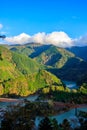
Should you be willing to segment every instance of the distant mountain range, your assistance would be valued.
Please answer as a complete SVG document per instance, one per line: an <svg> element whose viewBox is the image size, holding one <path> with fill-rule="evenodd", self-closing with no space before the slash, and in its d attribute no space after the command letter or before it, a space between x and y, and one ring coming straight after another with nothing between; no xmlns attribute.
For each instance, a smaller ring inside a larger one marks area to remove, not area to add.
<svg viewBox="0 0 87 130"><path fill-rule="evenodd" d="M75 47L67 48L67 50L71 51L73 53L77 56L87 61L87 46L83 46L85 47Z"/></svg>
<svg viewBox="0 0 87 130"><path fill-rule="evenodd" d="M87 66L86 52L87 46L86 48L84 47L79 49L79 47L68 48L66 49L61 48L51 45L43 45L35 43L20 45L16 45L8 46L9 45L0 46L0 95L14 95L12 94L18 95L25 96L35 92L37 90L44 87L57 84L57 85L62 86L63 86L61 80L66 80L75 81L81 84L84 82L87 82ZM83 52L85 49L85 53L83 55Z"/></svg>

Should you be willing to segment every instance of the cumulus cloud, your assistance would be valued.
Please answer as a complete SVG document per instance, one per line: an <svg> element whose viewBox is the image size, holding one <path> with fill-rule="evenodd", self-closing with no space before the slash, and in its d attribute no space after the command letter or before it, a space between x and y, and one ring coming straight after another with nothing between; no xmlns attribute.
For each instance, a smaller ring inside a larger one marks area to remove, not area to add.
<svg viewBox="0 0 87 130"><path fill-rule="evenodd" d="M87 34L83 36L81 36L77 39L75 39L73 40L73 44L74 46L78 46L82 47L83 46L87 46Z"/></svg>
<svg viewBox="0 0 87 130"><path fill-rule="evenodd" d="M12 37L8 37L4 40L6 40L6 42L17 44L33 43L31 42L35 43L46 44L51 44L56 45L56 46L65 48L65 47L80 46L87 46L87 34L84 36L78 37L80 38L74 39L70 38L65 32L59 31L61 32L54 32L46 34L45 32L40 33L40 32L31 36L25 33L23 33L19 35Z"/></svg>
<svg viewBox="0 0 87 130"><path fill-rule="evenodd" d="M49 43L53 44L57 46L62 47L72 46L72 39L64 32L53 32L49 34L47 34L46 38L46 42Z"/></svg>
<svg viewBox="0 0 87 130"><path fill-rule="evenodd" d="M3 26L0 22L0 29L4 28L3 27Z"/></svg>
<svg viewBox="0 0 87 130"><path fill-rule="evenodd" d="M32 42L44 44L45 42L46 35L43 31L42 33L38 33L32 36L31 37L29 42Z"/></svg>
<svg viewBox="0 0 87 130"><path fill-rule="evenodd" d="M42 33L38 33L34 35L31 36L27 34L23 33L17 36L12 37L8 37L7 36L6 41L17 44L31 43L31 42L43 44L53 44L60 47L65 47L70 46L68 47L72 46L72 39L64 32L54 32L47 34L43 32Z"/></svg>
<svg viewBox="0 0 87 130"><path fill-rule="evenodd" d="M7 37L5 40L10 43L19 44L23 44L28 42L30 38L30 36L24 33L21 34L17 36L11 37Z"/></svg>

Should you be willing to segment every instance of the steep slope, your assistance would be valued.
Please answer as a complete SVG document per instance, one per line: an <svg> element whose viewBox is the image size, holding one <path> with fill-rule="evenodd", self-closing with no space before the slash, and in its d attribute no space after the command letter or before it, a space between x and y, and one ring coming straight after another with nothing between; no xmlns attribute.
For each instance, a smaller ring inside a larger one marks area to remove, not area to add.
<svg viewBox="0 0 87 130"><path fill-rule="evenodd" d="M48 72L44 70L40 70L44 67L43 66L38 64L37 62L30 58L25 55L14 52L12 52L6 48L1 46L0 47L0 95L9 96L13 96L13 97L18 95L19 96L26 96L33 93L39 89L48 86L48 87L54 84L54 85L58 85L63 86L61 80L56 77Z"/></svg>
<svg viewBox="0 0 87 130"><path fill-rule="evenodd" d="M73 53L77 56L80 57L86 61L87 61L87 46L83 47L77 47L65 48L68 50Z"/></svg>
<svg viewBox="0 0 87 130"><path fill-rule="evenodd" d="M17 69L23 74L25 75L28 74L35 72L39 70L39 68L43 67L41 66L35 61L25 55L16 53L14 53L16 52L12 53L12 59L15 64Z"/></svg>
<svg viewBox="0 0 87 130"><path fill-rule="evenodd" d="M8 47L10 50L23 54L28 56L32 58L36 57L43 52L48 49L51 45L42 45L38 43L26 43L28 44L20 45L13 45Z"/></svg>
<svg viewBox="0 0 87 130"><path fill-rule="evenodd" d="M9 77L15 78L15 77L23 74L26 75L24 74L29 74L35 72L39 70L40 66L39 64L30 58L29 58L25 55L19 54L14 52L14 53L8 50L7 48L0 46L0 74L2 79L7 78L5 77L11 78Z"/></svg>
<svg viewBox="0 0 87 130"><path fill-rule="evenodd" d="M26 45L28 46L24 45L17 45L19 46L13 45L15 46L9 46L9 49L15 52L23 54L28 56L35 51L34 50L31 46Z"/></svg>
<svg viewBox="0 0 87 130"><path fill-rule="evenodd" d="M38 88L40 88L49 87L53 85L56 86L61 86L59 87L63 86L63 84L59 78L58 78L54 75L50 73L45 70L39 70L38 72L31 75L29 75L28 80L28 82L30 90L38 90Z"/></svg>
<svg viewBox="0 0 87 130"><path fill-rule="evenodd" d="M11 78L14 78L20 75L20 72L17 71L15 67L15 64L12 63L12 57L11 53L8 49L1 46L0 47L0 81L7 80Z"/></svg>
<svg viewBox="0 0 87 130"><path fill-rule="evenodd" d="M82 77L86 77L85 76L83 76L87 74L87 62L86 62L82 59L78 57L73 53L66 49L61 48L51 45L44 45L33 43L34 44L28 44L24 45L26 49L27 48L31 49L29 48L33 49L32 53L29 55L27 56L30 57L34 60L41 64L46 66L47 70L48 70L54 74L62 79L69 80L80 81ZM25 53L26 55L28 54L26 53Z"/></svg>
<svg viewBox="0 0 87 130"><path fill-rule="evenodd" d="M51 45L45 45L37 44L33 46L31 45L33 47L34 51L34 52L29 55L29 57L34 58L38 56L45 51L49 49Z"/></svg>
<svg viewBox="0 0 87 130"><path fill-rule="evenodd" d="M80 81L81 82L83 75L87 74L87 62L84 61L78 58L70 58L66 63L64 66L65 67L60 68L62 69L54 68L46 69L57 76L59 76L61 79L66 80L77 81L75 82ZM87 82L87 79L86 80Z"/></svg>
<svg viewBox="0 0 87 130"><path fill-rule="evenodd" d="M51 45L49 48L40 54L38 54L40 55L34 58L34 59L40 63L43 64L48 65L53 67L62 68L69 58L74 57L74 54L69 52L69 51L64 50L66 49L56 47L56 46Z"/></svg>
<svg viewBox="0 0 87 130"><path fill-rule="evenodd" d="M57 47L52 45L43 45L35 43L30 43L32 44L27 44L20 46L12 46L9 48L13 51L23 54L27 55L27 56L32 58L38 62L39 63L49 66L60 68L62 68L69 58L74 57L76 56L72 53L62 48Z"/></svg>
<svg viewBox="0 0 87 130"><path fill-rule="evenodd" d="M62 79L66 80L77 81L75 82L80 81L81 83L81 79L85 76L83 75L87 75L87 62L86 62L82 59L78 57L74 56L76 55L72 53L71 52L66 50L66 49L61 48L51 45L48 49L43 52L36 57L34 57L35 60L42 64L46 65L48 68L47 70L51 72ZM51 66L50 68L48 67ZM86 80L87 82L87 79Z"/></svg>

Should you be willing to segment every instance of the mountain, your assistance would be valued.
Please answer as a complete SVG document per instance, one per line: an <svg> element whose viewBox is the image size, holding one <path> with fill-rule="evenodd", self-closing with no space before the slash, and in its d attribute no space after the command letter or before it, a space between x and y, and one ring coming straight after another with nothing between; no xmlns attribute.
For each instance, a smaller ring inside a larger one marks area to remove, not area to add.
<svg viewBox="0 0 87 130"><path fill-rule="evenodd" d="M9 96L18 96L16 95L22 96L26 96L33 93L39 89L44 87L53 85L58 84L56 85L61 84L60 86L63 86L61 80L52 74L42 69L44 69L44 66L41 65L26 55L19 53L10 51L10 50L5 47L1 46L0 47L0 95Z"/></svg>
<svg viewBox="0 0 87 130"><path fill-rule="evenodd" d="M24 54L31 58L35 60L39 63L49 66L51 66L61 68L65 63L68 59L68 58L76 56L74 54L62 48L57 47L52 45L42 45L37 43L33 43L29 44L31 43L20 46L15 46L10 48L11 50L19 53Z"/></svg>
<svg viewBox="0 0 87 130"><path fill-rule="evenodd" d="M37 56L41 53L43 52L51 46L49 45L42 45L39 43L26 43L28 44L20 45L12 45L8 47L10 50L20 53L24 54L32 58L36 57Z"/></svg>
<svg viewBox="0 0 87 130"><path fill-rule="evenodd" d="M20 75L20 72L17 71L15 67L15 64L12 63L12 53L6 48L0 46L0 81L7 80L11 78L14 78Z"/></svg>
<svg viewBox="0 0 87 130"><path fill-rule="evenodd" d="M73 53L77 56L85 60L86 62L87 60L87 54L86 56L87 52L87 46L83 46L85 47L77 47L65 48L68 50Z"/></svg>
<svg viewBox="0 0 87 130"><path fill-rule="evenodd" d="M53 45L44 45L37 43L32 43L30 44L31 43L20 46L13 46L15 47L10 49L19 53L24 54L31 58L35 61L43 65L45 65L45 66L47 70L48 71L49 71L62 79L67 80L76 81L76 82L81 80L82 79L80 78L85 76L82 76L87 74L87 63L84 59L80 58L73 53L68 49L64 49ZM28 52L27 53L26 49L29 48ZM15 48L17 49L14 49ZM26 51L23 51L24 50Z"/></svg>
<svg viewBox="0 0 87 130"><path fill-rule="evenodd" d="M52 85L57 86L58 86L62 87L63 85L63 84L59 78L58 78L54 75L50 73L45 70L39 70L38 73L33 73L33 74L28 76L28 83L31 91L32 89L33 91L39 89L37 88L51 87Z"/></svg>
<svg viewBox="0 0 87 130"><path fill-rule="evenodd" d="M69 58L74 57L74 54L70 52L65 50L66 49L61 48L51 45L50 47L43 52L41 53L36 57L37 56L33 57L33 58L40 63L45 65L54 67L58 68L62 68L66 62L67 62Z"/></svg>
<svg viewBox="0 0 87 130"><path fill-rule="evenodd" d="M33 73L38 71L42 66L40 65L35 61L25 55L13 52L12 55L12 59L13 61L16 65L16 67L21 73L25 75L26 74L28 74Z"/></svg>
<svg viewBox="0 0 87 130"><path fill-rule="evenodd" d="M34 52L34 49L29 46L30 47L23 45L14 46L16 45L12 46L9 46L10 50L14 51L15 52L21 53L28 56L33 52Z"/></svg>
<svg viewBox="0 0 87 130"><path fill-rule="evenodd" d="M14 52L12 52L6 48L1 46L0 47L0 68L1 72L0 70L2 76L1 77L1 78L6 76L8 77L8 74L11 78L11 74L15 79L16 74L18 77L18 73L20 75L21 73L21 75L24 74L24 75L27 74L28 74L38 71L41 66L35 61L34 60L30 58L25 55ZM6 74L7 72L7 75Z"/></svg>
<svg viewBox="0 0 87 130"><path fill-rule="evenodd" d="M68 80L77 82L78 80L80 84L84 75L84 78L86 74L87 76L87 62L80 60L77 58L78 59L72 58L70 59L69 59L63 67L59 69L57 68L48 68L47 70L59 77L63 80ZM87 82L87 78L85 81Z"/></svg>

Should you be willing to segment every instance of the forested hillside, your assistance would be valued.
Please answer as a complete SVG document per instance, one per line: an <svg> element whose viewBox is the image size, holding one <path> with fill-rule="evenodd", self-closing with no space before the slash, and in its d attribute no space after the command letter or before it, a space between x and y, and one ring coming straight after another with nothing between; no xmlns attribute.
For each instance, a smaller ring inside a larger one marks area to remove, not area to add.
<svg viewBox="0 0 87 130"><path fill-rule="evenodd" d="M81 57L77 57L81 55L77 55L75 54L77 53L74 54L71 47L71 49L66 49L60 48L56 46L50 45L43 45L35 43L30 43L32 44L27 44L19 46L10 46L10 49L13 51L15 51L21 54L24 54L31 58L42 65L45 65L46 69L49 71L62 79L67 80L75 81L79 83L81 83L85 81L86 83L87 81L87 79L85 79L85 75L87 75L87 63L85 60L84 61L85 55L83 59L82 55ZM81 53L78 51L75 52L79 52L79 54Z"/></svg>
<svg viewBox="0 0 87 130"><path fill-rule="evenodd" d="M16 52L13 52L7 49L6 47L0 46L0 95L9 96L9 95L22 96L26 96L35 92L39 89L44 87L48 86L48 87L56 83L57 85L60 84L62 84L59 86L63 86L61 80L60 80L55 76L44 70L43 70L45 67L41 65L32 59L30 58L26 55L21 54Z"/></svg>
<svg viewBox="0 0 87 130"><path fill-rule="evenodd" d="M65 48L75 54L76 56L80 57L86 61L87 61L87 53L86 55L87 51L87 46L82 46L84 47L77 47Z"/></svg>

